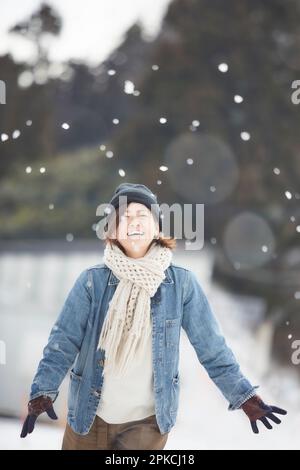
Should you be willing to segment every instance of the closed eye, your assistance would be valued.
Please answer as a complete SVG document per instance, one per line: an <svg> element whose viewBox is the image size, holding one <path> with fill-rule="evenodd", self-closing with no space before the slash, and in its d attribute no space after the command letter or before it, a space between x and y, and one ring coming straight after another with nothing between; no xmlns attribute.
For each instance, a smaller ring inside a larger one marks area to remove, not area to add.
<svg viewBox="0 0 300 470"><path fill-rule="evenodd" d="M143 216L146 217L149 215L147 214L143 213L145 214L139 214L139 216ZM130 217L130 215L126 214L125 215L126 217Z"/></svg>

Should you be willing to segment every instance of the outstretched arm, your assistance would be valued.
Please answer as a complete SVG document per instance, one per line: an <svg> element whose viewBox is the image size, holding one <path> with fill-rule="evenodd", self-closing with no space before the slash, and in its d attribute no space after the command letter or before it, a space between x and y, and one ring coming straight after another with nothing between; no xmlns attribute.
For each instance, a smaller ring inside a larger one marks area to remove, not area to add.
<svg viewBox="0 0 300 470"><path fill-rule="evenodd" d="M31 386L30 400L28 404L28 414L22 427L21 437L25 437L29 433L33 431L36 419L42 413L46 411L49 417L53 419L58 419L52 406L58 395L58 389L60 385L74 361L80 349L84 336L91 306L91 295L88 285L91 285L90 272L85 269L77 278L66 299L57 320L54 325L50 333L47 344L43 351L43 356L39 364Z"/></svg>
<svg viewBox="0 0 300 470"><path fill-rule="evenodd" d="M182 325L187 334L188 338L195 350L199 361L205 368L209 376L220 390L224 396L229 402L229 410L238 409L244 401L255 395L255 390L259 386L252 386L248 380L242 373L235 357L232 351L228 346L209 304L207 299L194 273L187 270L184 288L183 315Z"/></svg>
<svg viewBox="0 0 300 470"><path fill-rule="evenodd" d="M252 386L248 380L242 373L235 357L233 353L226 343L220 327L213 314L207 299L194 273L188 270L184 290L183 317L182 325L187 335L197 354L199 361L205 368L211 378L229 402L228 410L233 410L241 408L249 418L252 429L254 433L259 433L256 421L259 420L269 429L273 429L269 420L277 424L281 422L279 418L273 414L275 413L283 415L287 414L286 410L265 404L260 397L255 391L259 386Z"/></svg>
<svg viewBox="0 0 300 470"><path fill-rule="evenodd" d="M91 305L91 295L88 285L90 273L88 270L84 270L77 278L66 299L57 320L54 325L50 333L47 344L43 351L43 357L40 362L31 387L30 400L42 395L49 396L53 401L57 398L59 386L73 363L80 349L83 340Z"/></svg>

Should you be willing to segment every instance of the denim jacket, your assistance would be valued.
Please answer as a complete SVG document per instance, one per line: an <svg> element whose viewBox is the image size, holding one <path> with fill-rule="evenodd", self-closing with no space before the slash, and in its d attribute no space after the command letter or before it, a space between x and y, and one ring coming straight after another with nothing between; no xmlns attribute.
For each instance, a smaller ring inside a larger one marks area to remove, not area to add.
<svg viewBox="0 0 300 470"><path fill-rule="evenodd" d="M194 273L172 262L165 272L165 277L155 294L151 299L152 339L153 385L156 418L161 434L169 432L175 423L178 410L180 385L180 378L178 369L179 357L180 331L182 326L197 354L199 361L205 368L209 376L220 390L229 403L228 410L238 409L242 403L255 394L255 389L259 386L252 386L242 373L233 353L227 345L205 295ZM119 280L103 262L87 268L79 274L64 303L58 318L51 331L31 387L30 400L42 395L50 396L54 402L57 397L59 386L70 369L70 379L68 395L68 423L76 433L84 435L88 433L94 421L101 394L105 359L105 351L98 348L99 337L109 303L116 289Z"/></svg>

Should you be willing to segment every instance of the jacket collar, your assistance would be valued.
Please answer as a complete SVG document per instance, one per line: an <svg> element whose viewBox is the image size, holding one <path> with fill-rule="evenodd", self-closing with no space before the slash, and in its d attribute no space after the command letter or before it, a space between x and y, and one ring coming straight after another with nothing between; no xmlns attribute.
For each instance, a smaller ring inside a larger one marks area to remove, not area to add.
<svg viewBox="0 0 300 470"><path fill-rule="evenodd" d="M165 277L162 283L167 284L173 284L174 282L170 274L170 267L169 267L163 272L165 273ZM108 280L108 285L112 285L117 284L119 283L119 279L115 276L112 270L110 270L110 272Z"/></svg>

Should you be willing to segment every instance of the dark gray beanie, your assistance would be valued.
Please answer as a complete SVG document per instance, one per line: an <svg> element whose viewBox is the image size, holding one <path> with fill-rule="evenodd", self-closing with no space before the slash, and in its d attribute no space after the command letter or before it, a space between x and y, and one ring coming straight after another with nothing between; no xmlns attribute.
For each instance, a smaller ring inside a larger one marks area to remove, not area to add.
<svg viewBox="0 0 300 470"><path fill-rule="evenodd" d="M122 196L127 196L127 205L131 202L137 202L142 204L149 208L158 221L159 223L159 229L161 232L162 226L161 213L157 199L156 195L146 186L142 184L126 183L121 183L116 189L111 199L110 204L114 206L115 209L119 207L120 202L119 197Z"/></svg>

